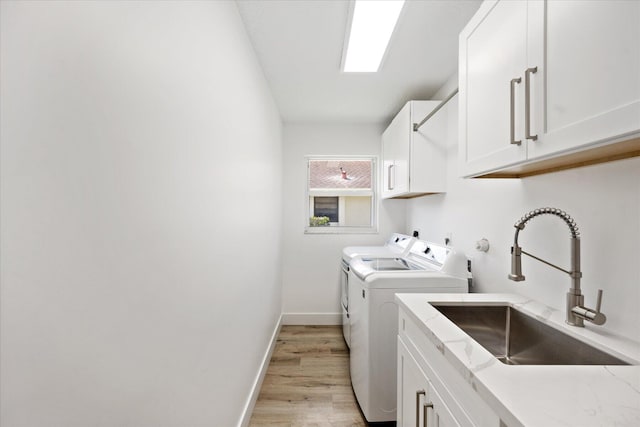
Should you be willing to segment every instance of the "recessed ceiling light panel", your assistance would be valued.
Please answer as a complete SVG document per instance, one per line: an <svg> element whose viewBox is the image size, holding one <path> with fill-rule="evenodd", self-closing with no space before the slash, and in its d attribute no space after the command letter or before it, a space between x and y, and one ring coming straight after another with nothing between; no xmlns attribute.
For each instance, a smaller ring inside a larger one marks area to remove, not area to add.
<svg viewBox="0 0 640 427"><path fill-rule="evenodd" d="M377 72L379 68L405 2L405 0L355 0L346 48L346 53L343 60L343 72Z"/></svg>

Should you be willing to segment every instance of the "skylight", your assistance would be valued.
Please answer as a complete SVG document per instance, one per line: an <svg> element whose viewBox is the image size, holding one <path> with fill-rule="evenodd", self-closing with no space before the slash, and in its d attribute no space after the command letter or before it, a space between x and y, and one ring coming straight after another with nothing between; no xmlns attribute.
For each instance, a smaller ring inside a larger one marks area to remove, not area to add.
<svg viewBox="0 0 640 427"><path fill-rule="evenodd" d="M406 0L356 0L353 13L346 53L343 63L343 72L377 72L385 53L390 39L404 4Z"/></svg>

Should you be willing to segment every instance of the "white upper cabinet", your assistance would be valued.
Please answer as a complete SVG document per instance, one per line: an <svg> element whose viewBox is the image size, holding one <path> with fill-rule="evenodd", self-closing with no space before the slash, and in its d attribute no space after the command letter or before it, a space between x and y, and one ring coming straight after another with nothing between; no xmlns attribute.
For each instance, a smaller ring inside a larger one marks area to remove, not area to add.
<svg viewBox="0 0 640 427"><path fill-rule="evenodd" d="M461 176L476 176L636 137L640 134L640 1L584 0L567 1L551 0L485 1L460 36L460 142Z"/></svg>
<svg viewBox="0 0 640 427"><path fill-rule="evenodd" d="M413 197L424 194L444 192L446 185L446 132L447 119L445 107L439 111L417 131L413 131L413 124L418 123L439 105L439 101L409 101L395 117L382 136L382 198L400 198Z"/></svg>
<svg viewBox="0 0 640 427"><path fill-rule="evenodd" d="M526 159L526 145L515 143L522 138L522 109L515 101L523 99L522 73L526 67L527 33L527 3L523 1L500 1L491 3L485 2L463 31L460 37L459 89L460 103L460 139L464 142L459 153L464 157L465 175L473 171L483 171L518 162ZM510 139L514 130L514 143ZM510 101L512 92L515 102ZM513 107L514 115L510 114Z"/></svg>

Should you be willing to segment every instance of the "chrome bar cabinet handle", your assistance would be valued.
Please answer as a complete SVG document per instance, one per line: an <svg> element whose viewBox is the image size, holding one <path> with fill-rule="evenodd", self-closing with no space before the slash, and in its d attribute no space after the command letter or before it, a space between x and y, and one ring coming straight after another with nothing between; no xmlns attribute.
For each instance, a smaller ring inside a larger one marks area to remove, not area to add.
<svg viewBox="0 0 640 427"><path fill-rule="evenodd" d="M392 190L395 188L393 187L391 182L392 176L391 171L394 166L393 164L392 164L388 166L388 184L387 188L388 190Z"/></svg>
<svg viewBox="0 0 640 427"><path fill-rule="evenodd" d="M538 139L537 135L531 135L531 100L530 75L537 72L537 67L530 67L525 72L525 138L534 141Z"/></svg>
<svg viewBox="0 0 640 427"><path fill-rule="evenodd" d="M521 83L522 78L518 77L511 80L510 83L510 144L521 145L522 140L515 140L515 85Z"/></svg>
<svg viewBox="0 0 640 427"><path fill-rule="evenodd" d="M421 427L419 426L420 406L420 396L426 396L426 394L425 390L420 390L416 391L416 406L415 404L416 410L416 416L415 420L416 424L416 427Z"/></svg>
<svg viewBox="0 0 640 427"><path fill-rule="evenodd" d="M423 427L428 427L427 423L428 415L428 410L429 408L433 409L433 403L425 403L423 407Z"/></svg>

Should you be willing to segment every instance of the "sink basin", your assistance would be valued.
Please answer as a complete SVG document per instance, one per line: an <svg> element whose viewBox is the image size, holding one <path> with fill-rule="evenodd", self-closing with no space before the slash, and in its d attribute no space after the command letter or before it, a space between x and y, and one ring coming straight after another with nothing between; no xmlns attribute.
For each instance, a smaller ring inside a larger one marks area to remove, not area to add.
<svg viewBox="0 0 640 427"><path fill-rule="evenodd" d="M441 305L431 304L439 311L502 362L509 365L628 365L629 363L574 338L552 327L509 306L481 305Z"/></svg>

